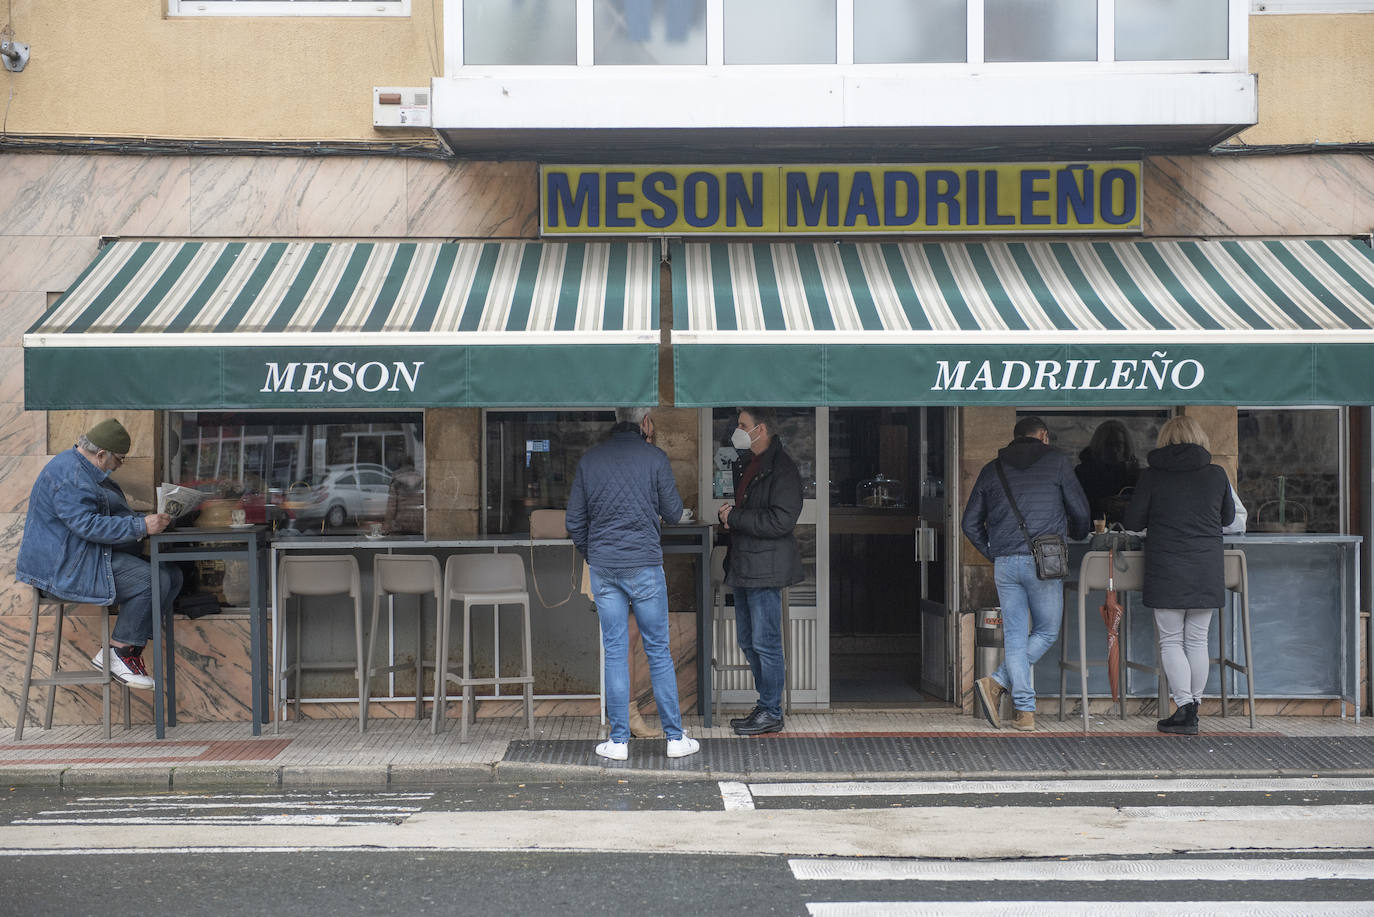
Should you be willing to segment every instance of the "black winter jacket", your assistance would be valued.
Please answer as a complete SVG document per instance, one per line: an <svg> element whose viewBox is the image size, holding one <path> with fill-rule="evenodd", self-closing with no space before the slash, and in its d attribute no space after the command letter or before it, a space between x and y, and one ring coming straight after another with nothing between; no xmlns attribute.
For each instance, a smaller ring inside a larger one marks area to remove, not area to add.
<svg viewBox="0 0 1374 917"><path fill-rule="evenodd" d="M1031 538L1044 534L1066 534L1073 538L1085 537L1091 524L1088 501L1067 457L1034 437L1019 437L998 452L1018 507L1024 517ZM972 489L962 517L962 530L974 547L987 558L1030 554L1030 549L1008 501L993 462L983 467Z"/></svg>
<svg viewBox="0 0 1374 917"><path fill-rule="evenodd" d="M739 493L739 482L753 457L736 464L734 474L736 502L728 517L730 543L726 559L726 581L728 585L748 588L781 587L796 584L804 578L800 550L793 533L803 502L800 474L794 462L783 450L781 440L775 437L760 458L761 464L744 493Z"/></svg>
<svg viewBox="0 0 1374 917"><path fill-rule="evenodd" d="M1221 528L1234 520L1235 508L1225 469L1211 463L1211 454L1198 444L1176 444L1151 451L1125 514L1124 527L1133 531L1148 529L1144 542L1145 562L1143 601L1147 607L1177 609L1221 607L1225 600L1223 544Z"/></svg>

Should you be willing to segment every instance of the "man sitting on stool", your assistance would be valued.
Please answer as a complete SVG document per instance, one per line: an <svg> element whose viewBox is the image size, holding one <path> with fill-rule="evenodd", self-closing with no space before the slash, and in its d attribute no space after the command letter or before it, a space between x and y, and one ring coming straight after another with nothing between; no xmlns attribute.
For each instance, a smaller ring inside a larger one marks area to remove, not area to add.
<svg viewBox="0 0 1374 917"><path fill-rule="evenodd" d="M107 419L79 437L76 446L53 457L40 472L31 491L24 532L17 561L16 578L65 601L120 607L107 661L103 650L91 660L98 670L108 668L113 679L135 688L150 689L155 685L140 655L152 633L151 566L141 553L141 540L147 535L163 532L171 522L166 513L140 514L130 507L121 488L108 477L124 463L132 442L129 433L116 419ZM160 567L162 608L170 609L183 581L180 570L173 564Z"/></svg>

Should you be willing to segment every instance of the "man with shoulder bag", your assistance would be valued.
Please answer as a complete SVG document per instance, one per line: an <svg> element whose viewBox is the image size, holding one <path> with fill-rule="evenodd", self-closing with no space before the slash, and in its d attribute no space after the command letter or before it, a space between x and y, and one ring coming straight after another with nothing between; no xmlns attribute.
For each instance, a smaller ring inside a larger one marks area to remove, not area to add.
<svg viewBox="0 0 1374 917"><path fill-rule="evenodd" d="M978 551L992 561L1004 627L1005 661L993 674L975 681L975 698L990 725L1000 729L999 705L1002 695L1010 691L1016 714L1011 727L1025 732L1034 730L1035 694L1031 667L1057 640L1063 605L1063 579L1067 573L1067 537L1085 538L1091 523L1088 501L1067 457L1049 446L1049 430L1041 417L1022 417L1015 426L1013 441L979 472L962 517L962 531Z"/></svg>

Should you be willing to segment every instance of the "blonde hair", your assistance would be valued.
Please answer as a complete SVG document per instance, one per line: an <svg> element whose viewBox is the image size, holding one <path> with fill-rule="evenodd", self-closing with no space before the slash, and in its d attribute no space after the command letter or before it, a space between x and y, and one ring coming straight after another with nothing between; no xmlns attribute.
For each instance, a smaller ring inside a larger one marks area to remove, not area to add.
<svg viewBox="0 0 1374 917"><path fill-rule="evenodd" d="M1157 447L1162 447L1179 444L1197 444L1210 451L1210 442L1200 423L1193 417L1186 415L1176 415L1168 420L1160 429L1157 440Z"/></svg>

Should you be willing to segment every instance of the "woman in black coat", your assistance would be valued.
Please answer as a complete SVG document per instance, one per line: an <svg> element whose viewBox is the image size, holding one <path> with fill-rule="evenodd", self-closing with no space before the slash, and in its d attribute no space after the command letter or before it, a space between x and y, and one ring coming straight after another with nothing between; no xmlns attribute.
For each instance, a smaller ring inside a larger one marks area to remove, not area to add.
<svg viewBox="0 0 1374 917"><path fill-rule="evenodd" d="M1146 530L1143 603L1154 610L1162 663L1177 710L1157 725L1161 732L1195 735L1198 731L1197 709L1209 670L1208 635L1213 612L1225 602L1224 565L1222 527L1231 523L1235 512L1228 478L1223 468L1212 463L1207 436L1195 419L1182 415L1171 418L1160 430L1157 449L1150 452L1125 515L1124 524L1129 531Z"/></svg>

